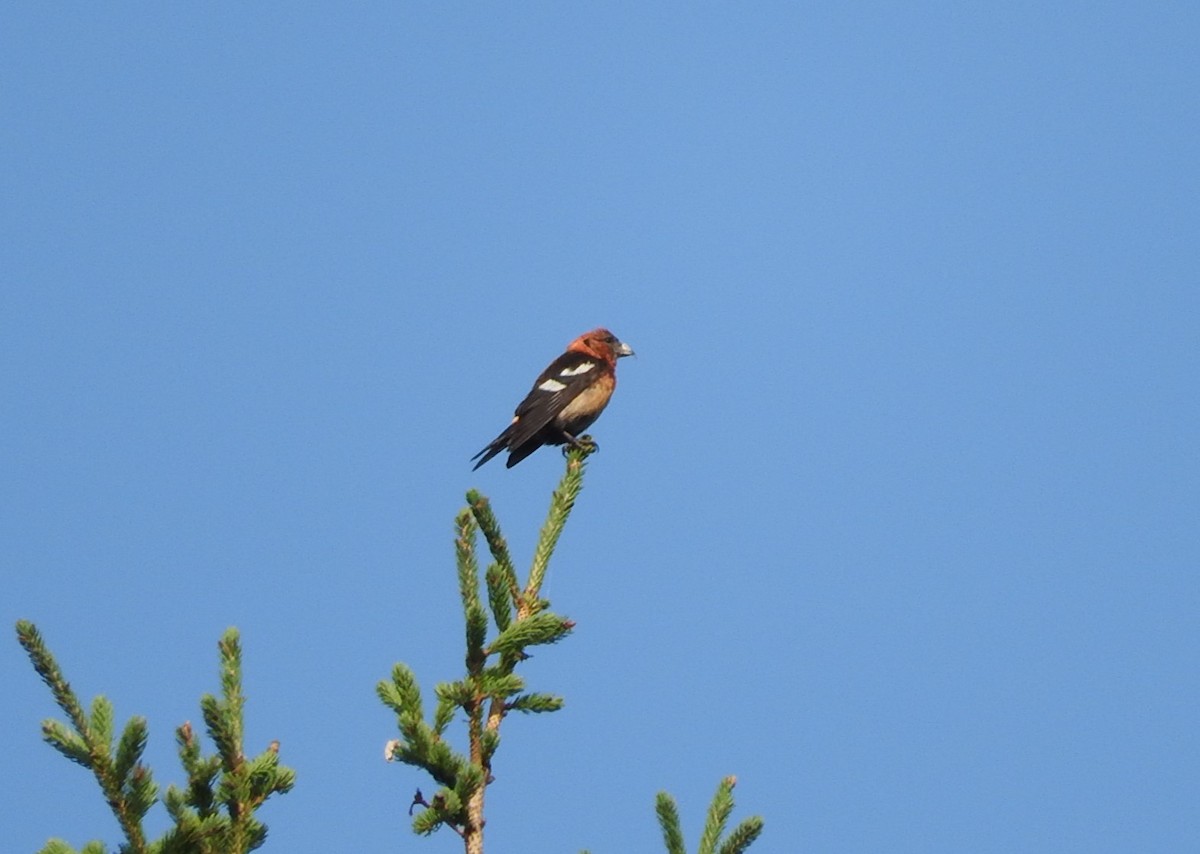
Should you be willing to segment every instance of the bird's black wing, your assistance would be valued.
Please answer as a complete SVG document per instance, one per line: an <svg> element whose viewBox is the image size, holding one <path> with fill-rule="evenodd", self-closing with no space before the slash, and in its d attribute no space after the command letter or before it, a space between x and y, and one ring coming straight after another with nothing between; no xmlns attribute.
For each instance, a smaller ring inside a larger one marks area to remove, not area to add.
<svg viewBox="0 0 1200 854"><path fill-rule="evenodd" d="M557 417L570 402L587 389L604 373L611 369L602 360L574 351L567 351L554 360L542 373L535 382L532 389L515 410L516 419L511 426L507 444L509 448L516 448L533 438Z"/></svg>

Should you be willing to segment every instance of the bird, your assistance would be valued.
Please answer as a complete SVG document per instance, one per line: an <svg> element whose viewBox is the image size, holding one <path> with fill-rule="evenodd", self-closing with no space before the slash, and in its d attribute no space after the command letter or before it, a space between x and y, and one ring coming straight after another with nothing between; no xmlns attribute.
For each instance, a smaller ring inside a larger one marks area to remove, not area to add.
<svg viewBox="0 0 1200 854"><path fill-rule="evenodd" d="M615 365L619 358L635 354L633 349L602 326L580 335L538 377L529 393L516 408L514 417L508 427L471 459L476 461L473 471L504 451L510 452L505 466L511 468L544 445L582 445L578 438L599 416L609 402L616 385Z"/></svg>

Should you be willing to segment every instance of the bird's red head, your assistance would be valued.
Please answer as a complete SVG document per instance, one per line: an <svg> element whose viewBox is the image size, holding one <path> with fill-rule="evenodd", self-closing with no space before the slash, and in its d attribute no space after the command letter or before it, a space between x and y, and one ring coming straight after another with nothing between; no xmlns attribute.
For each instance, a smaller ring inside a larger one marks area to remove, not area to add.
<svg viewBox="0 0 1200 854"><path fill-rule="evenodd" d="M634 351L629 345L621 341L606 328L601 327L592 330L578 337L568 345L568 350L586 354L614 365L618 358L633 355Z"/></svg>

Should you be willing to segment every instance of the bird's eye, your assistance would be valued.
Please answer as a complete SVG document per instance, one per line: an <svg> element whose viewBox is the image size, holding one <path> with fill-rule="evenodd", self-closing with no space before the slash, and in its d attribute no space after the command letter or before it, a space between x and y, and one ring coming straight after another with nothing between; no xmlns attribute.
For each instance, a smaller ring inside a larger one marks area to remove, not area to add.
<svg viewBox="0 0 1200 854"><path fill-rule="evenodd" d="M617 340L615 336L609 333L604 339L606 343L615 343Z"/></svg>

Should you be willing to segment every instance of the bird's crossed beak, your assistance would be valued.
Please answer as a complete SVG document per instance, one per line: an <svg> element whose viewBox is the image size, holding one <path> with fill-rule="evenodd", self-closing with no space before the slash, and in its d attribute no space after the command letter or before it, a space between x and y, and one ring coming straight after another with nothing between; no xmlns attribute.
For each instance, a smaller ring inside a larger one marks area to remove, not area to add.
<svg viewBox="0 0 1200 854"><path fill-rule="evenodd" d="M614 349L615 354L618 358L622 357L635 355L634 350L626 343L618 341Z"/></svg>

